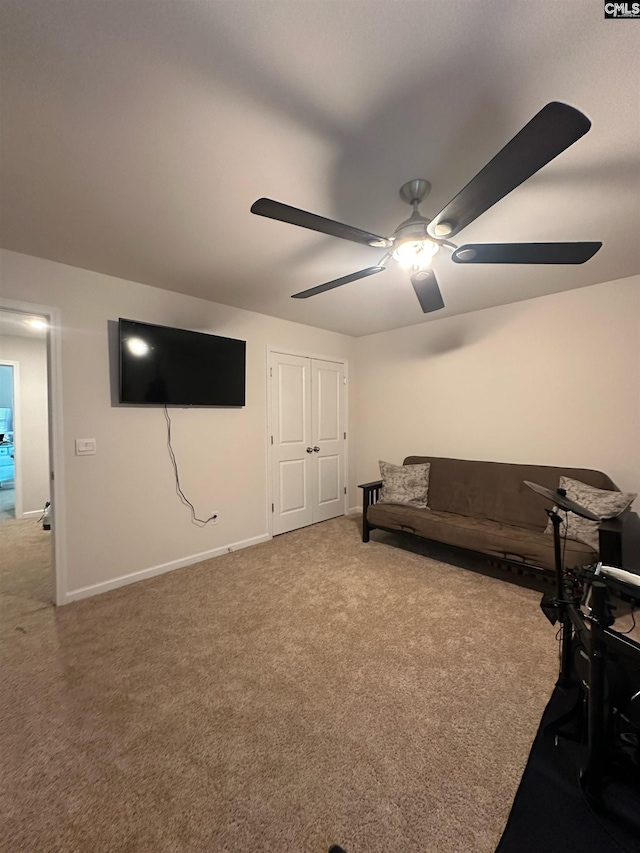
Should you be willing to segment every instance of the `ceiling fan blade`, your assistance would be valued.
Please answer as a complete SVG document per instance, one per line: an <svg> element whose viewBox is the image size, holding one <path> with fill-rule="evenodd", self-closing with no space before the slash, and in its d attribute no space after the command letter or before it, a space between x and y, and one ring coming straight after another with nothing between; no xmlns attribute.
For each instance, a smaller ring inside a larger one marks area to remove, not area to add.
<svg viewBox="0 0 640 853"><path fill-rule="evenodd" d="M602 242L566 242L562 243L530 243L466 244L457 249L452 255L453 261L460 264L479 264L483 263L502 264L582 264L589 260L602 246Z"/></svg>
<svg viewBox="0 0 640 853"><path fill-rule="evenodd" d="M251 207L252 213L344 239L377 248L389 248L393 244L389 239L313 214L267 198L259 198Z"/></svg>
<svg viewBox="0 0 640 853"><path fill-rule="evenodd" d="M387 269L381 265L380 266L370 267L340 278L292 295L292 298L306 298L341 286L357 280L377 273Z"/></svg>
<svg viewBox="0 0 640 853"><path fill-rule="evenodd" d="M432 269L418 271L411 276L411 281L421 306L424 313L428 313L444 308L444 302L433 270Z"/></svg>
<svg viewBox="0 0 640 853"><path fill-rule="evenodd" d="M575 108L560 102L551 102L541 109L455 197L429 224L428 229L431 236L449 237L456 234L585 134L591 126L590 120Z"/></svg>

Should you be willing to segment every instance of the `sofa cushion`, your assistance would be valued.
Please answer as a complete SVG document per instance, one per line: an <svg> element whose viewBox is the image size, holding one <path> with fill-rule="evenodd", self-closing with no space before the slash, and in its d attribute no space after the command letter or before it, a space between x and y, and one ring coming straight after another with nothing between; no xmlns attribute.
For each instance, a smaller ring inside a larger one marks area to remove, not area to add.
<svg viewBox="0 0 640 853"><path fill-rule="evenodd" d="M433 510L429 512L401 505L381 505L377 503L368 507L367 518L371 525L399 531L409 532L439 542L479 552L495 558L512 560L551 570L555 569L553 538L545 535L543 531L521 528L481 518L474 518ZM564 556L564 566L571 567L593 564L598 554L587 545L573 540L567 540Z"/></svg>
<svg viewBox="0 0 640 853"><path fill-rule="evenodd" d="M407 466L400 466L381 461L379 463L381 476L383 483L379 501L383 503L400 504L424 509L428 508L428 495L430 463Z"/></svg>
<svg viewBox="0 0 640 853"><path fill-rule="evenodd" d="M566 496L573 501L604 519L616 517L624 511L638 496L634 493L624 493L619 491L598 489L590 485L562 475L559 480L559 488L566 490ZM598 552L599 546L599 536L598 532L599 522L584 518L570 511L566 513L561 508L553 507L559 514L564 516L560 526L560 534L570 539L585 543ZM550 518L544 533L553 535L553 526Z"/></svg>
<svg viewBox="0 0 640 853"><path fill-rule="evenodd" d="M404 460L406 465L431 463L429 486L429 505L431 509L476 518L484 518L515 526L528 528L543 532L547 522L546 508L551 508L550 502L524 485L524 480L528 480L552 490L557 488L560 476L565 475L601 489L615 490L615 485L606 474L595 470L453 459L435 457L409 456Z"/></svg>

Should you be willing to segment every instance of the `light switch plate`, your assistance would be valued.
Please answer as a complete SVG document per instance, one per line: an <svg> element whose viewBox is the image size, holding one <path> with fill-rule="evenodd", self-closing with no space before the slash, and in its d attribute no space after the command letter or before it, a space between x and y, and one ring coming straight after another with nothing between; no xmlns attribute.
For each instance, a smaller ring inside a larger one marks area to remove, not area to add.
<svg viewBox="0 0 640 853"><path fill-rule="evenodd" d="M96 438L87 438L85 439L75 439L75 453L77 456L92 455L96 454Z"/></svg>

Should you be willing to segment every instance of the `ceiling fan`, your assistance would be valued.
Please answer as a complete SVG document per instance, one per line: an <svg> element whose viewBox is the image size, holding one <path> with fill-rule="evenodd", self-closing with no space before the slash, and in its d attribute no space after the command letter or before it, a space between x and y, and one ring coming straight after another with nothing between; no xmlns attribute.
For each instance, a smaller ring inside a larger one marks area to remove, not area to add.
<svg viewBox="0 0 640 853"><path fill-rule="evenodd" d="M251 207L252 213L387 251L378 264L294 294L292 298L306 298L386 270L385 264L391 257L411 271L411 281L423 311L427 313L444 308L444 302L434 272L429 267L434 255L442 248L452 250L452 261L461 264L581 264L590 259L602 246L600 242L515 243L467 244L458 247L448 239L456 234L580 138L590 129L591 121L577 109L560 102L551 102L542 108L452 200L432 220L424 216L417 209L430 191L430 183L423 179L410 180L400 188L401 198L414 208L411 216L400 224L390 237L384 237L266 198L260 198Z"/></svg>

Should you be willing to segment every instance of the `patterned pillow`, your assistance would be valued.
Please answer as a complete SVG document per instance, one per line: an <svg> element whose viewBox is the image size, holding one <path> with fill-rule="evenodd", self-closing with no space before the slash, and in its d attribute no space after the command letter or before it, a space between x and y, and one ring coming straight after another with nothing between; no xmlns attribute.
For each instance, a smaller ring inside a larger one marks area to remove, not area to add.
<svg viewBox="0 0 640 853"><path fill-rule="evenodd" d="M603 519L613 518L622 513L633 501L638 495L634 493L627 493L599 489L565 476L560 476L559 488L566 489L566 496L583 507L592 511ZM572 512L565 513L563 508L553 507L563 519L560 525L560 532L563 536L565 532L565 517L567 521L567 538L579 541L590 546L594 551L599 552L598 522L583 518ZM550 519L544 532L548 534L553 534L553 526Z"/></svg>
<svg viewBox="0 0 640 853"><path fill-rule="evenodd" d="M379 502L401 504L419 508L428 508L427 504L429 483L430 463L413 464L400 466L380 461L380 471L383 484L380 495Z"/></svg>

